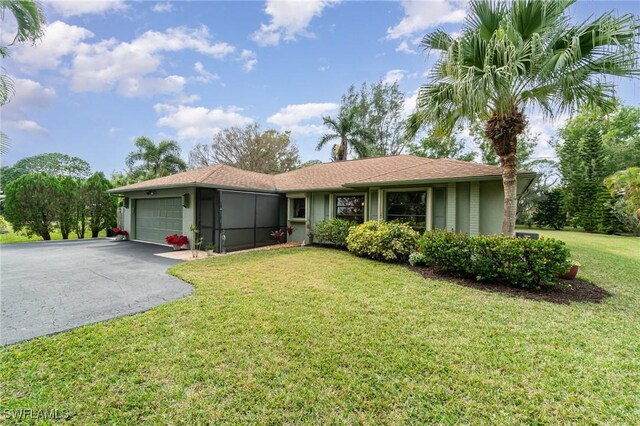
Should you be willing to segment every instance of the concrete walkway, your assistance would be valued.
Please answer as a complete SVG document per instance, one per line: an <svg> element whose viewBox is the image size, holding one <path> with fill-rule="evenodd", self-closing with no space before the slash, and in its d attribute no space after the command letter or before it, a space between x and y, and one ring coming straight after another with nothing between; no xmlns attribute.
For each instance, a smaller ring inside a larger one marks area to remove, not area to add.
<svg viewBox="0 0 640 426"><path fill-rule="evenodd" d="M164 303L189 295L193 287L166 273L167 268L180 261L156 256L159 253L173 251L170 247L128 241L118 242L108 239L65 241L25 243L0 246L0 344L4 345L63 331L83 325L144 311Z"/></svg>

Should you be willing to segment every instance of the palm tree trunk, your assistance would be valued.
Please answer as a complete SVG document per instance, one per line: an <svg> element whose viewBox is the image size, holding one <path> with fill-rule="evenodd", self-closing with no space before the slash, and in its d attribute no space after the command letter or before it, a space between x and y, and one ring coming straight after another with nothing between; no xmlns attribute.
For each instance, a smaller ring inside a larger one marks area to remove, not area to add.
<svg viewBox="0 0 640 426"><path fill-rule="evenodd" d="M348 148L347 139L346 137L342 137L341 140L342 160L342 161L346 161L348 158Z"/></svg>
<svg viewBox="0 0 640 426"><path fill-rule="evenodd" d="M516 153L510 153L500 157L502 173L504 196L503 221L502 226L502 234L506 236L515 236L515 230L517 207L517 186L516 163Z"/></svg>

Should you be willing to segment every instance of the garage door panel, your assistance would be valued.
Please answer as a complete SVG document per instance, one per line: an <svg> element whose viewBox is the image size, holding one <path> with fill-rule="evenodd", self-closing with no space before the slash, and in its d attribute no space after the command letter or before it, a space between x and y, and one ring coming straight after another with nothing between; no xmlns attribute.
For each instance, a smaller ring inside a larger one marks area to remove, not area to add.
<svg viewBox="0 0 640 426"><path fill-rule="evenodd" d="M138 240L161 243L165 243L165 236L172 234L182 234L182 211L183 211L181 198L160 198L158 199L145 199L137 200L136 207L136 219L135 238Z"/></svg>

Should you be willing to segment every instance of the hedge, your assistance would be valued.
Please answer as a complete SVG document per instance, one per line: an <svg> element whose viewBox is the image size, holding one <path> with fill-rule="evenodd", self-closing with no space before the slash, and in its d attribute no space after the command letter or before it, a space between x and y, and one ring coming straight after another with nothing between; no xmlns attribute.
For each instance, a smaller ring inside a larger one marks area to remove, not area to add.
<svg viewBox="0 0 640 426"><path fill-rule="evenodd" d="M351 228L358 225L354 222L343 219L332 219L319 222L312 230L311 233L315 243L326 243L335 245L339 247L347 247L347 237Z"/></svg>
<svg viewBox="0 0 640 426"><path fill-rule="evenodd" d="M472 236L439 230L425 233L419 241L419 252L423 254L425 263L438 267L446 271L473 278L478 281L497 281L523 288L535 288L558 284L558 276L571 268L570 251L562 241L542 238L538 240L498 236Z"/></svg>
<svg viewBox="0 0 640 426"><path fill-rule="evenodd" d="M378 260L391 261L406 261L411 253L416 251L419 234L407 224L393 221L389 222L383 221L368 221L351 229L347 238L347 247L349 251L359 256Z"/></svg>

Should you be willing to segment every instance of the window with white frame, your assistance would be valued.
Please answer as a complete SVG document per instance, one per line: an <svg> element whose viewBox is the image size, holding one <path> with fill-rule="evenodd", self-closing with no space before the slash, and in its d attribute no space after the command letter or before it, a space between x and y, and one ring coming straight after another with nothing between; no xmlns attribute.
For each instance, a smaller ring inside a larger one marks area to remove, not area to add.
<svg viewBox="0 0 640 426"><path fill-rule="evenodd" d="M291 201L291 219L306 219L306 207L305 198L292 198Z"/></svg>
<svg viewBox="0 0 640 426"><path fill-rule="evenodd" d="M341 219L352 221L358 223L364 223L365 203L365 199L364 195L342 195L340 196L336 196L335 211L335 217Z"/></svg>

